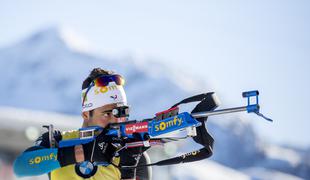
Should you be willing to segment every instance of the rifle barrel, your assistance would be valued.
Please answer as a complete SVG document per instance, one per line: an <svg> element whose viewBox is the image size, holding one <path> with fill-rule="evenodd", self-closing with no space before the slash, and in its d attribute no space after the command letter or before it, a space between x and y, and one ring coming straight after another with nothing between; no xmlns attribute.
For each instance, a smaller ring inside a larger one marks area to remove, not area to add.
<svg viewBox="0 0 310 180"><path fill-rule="evenodd" d="M212 111L208 111L200 112L192 113L191 115L195 118L199 118L211 116L215 115L224 114L232 113L237 112L247 111L247 106L242 106L244 107L240 107L232 108L224 109Z"/></svg>

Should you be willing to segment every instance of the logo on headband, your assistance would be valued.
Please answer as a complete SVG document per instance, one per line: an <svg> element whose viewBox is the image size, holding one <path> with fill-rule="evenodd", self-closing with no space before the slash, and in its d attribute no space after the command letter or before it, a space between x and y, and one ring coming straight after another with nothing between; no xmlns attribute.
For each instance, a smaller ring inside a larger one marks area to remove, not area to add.
<svg viewBox="0 0 310 180"><path fill-rule="evenodd" d="M108 92L109 91L113 91L119 89L119 86L115 85L110 86L98 87L95 87L94 91L95 95L98 95L100 93L104 94Z"/></svg>
<svg viewBox="0 0 310 180"><path fill-rule="evenodd" d="M84 89L82 93L82 103L82 110L83 112L95 109L102 106L109 104L116 103L122 103L127 104L127 100L125 92L122 85L118 85L110 84L112 85L101 87L93 86L87 90ZM84 97L85 99L84 101L83 99ZM84 93L88 92L87 93L87 94Z"/></svg>
<svg viewBox="0 0 310 180"><path fill-rule="evenodd" d="M85 104L84 103L83 108L88 108L93 106L93 104L91 103L87 103L89 104Z"/></svg>
<svg viewBox="0 0 310 180"><path fill-rule="evenodd" d="M118 99L117 98L117 95L113 95L115 96L109 96L114 100Z"/></svg>

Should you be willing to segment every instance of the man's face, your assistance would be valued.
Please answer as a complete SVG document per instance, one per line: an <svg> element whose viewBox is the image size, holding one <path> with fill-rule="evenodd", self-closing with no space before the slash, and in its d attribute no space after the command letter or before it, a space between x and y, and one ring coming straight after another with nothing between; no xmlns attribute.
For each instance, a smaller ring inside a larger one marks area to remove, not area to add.
<svg viewBox="0 0 310 180"><path fill-rule="evenodd" d="M89 113L90 112L84 112L83 115L84 120L88 123L88 126L99 126L104 128L105 127L110 123L115 123L117 122L117 118L113 116L111 111L112 109L117 107L116 104L110 104L94 109L91 117Z"/></svg>

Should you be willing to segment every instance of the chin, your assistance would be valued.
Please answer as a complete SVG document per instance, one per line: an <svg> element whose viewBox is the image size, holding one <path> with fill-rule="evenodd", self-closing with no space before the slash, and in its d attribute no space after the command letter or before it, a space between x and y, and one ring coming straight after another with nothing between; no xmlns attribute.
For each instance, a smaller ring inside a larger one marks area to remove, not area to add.
<svg viewBox="0 0 310 180"><path fill-rule="evenodd" d="M97 124L94 126L98 126L103 128L107 127L107 124Z"/></svg>
<svg viewBox="0 0 310 180"><path fill-rule="evenodd" d="M98 126L103 128L107 127L107 124L89 124L89 126Z"/></svg>

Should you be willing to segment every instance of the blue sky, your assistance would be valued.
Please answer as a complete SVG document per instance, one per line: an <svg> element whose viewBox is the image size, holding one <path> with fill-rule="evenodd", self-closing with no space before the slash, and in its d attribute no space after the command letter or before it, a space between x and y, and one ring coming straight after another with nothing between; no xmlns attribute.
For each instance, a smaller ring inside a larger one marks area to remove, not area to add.
<svg viewBox="0 0 310 180"><path fill-rule="evenodd" d="M99 54L116 56L130 54L144 60L155 60L176 68L180 68L202 78L211 86L210 90L217 91L226 106L232 105L241 106L244 102L241 98L241 92L246 90L259 89L261 93L261 100L262 112L271 117L276 121L272 124L262 121L253 115L241 115L250 117L255 120L254 124L262 137L275 142L295 145L303 147L310 147L310 140L308 130L310 126L308 114L308 106L310 99L310 60L310 1L302 0L260 0L248 1L244 0L234 1L226 0L214 1L200 0L184 1L178 0L168 1L160 0L149 2L140 0L122 1L118 0L110 1L81 1L75 0L33 1L1 0L0 5L0 47L8 45L36 31L49 26L67 26L75 30L88 39Z"/></svg>

